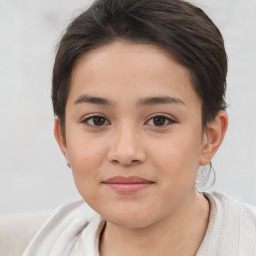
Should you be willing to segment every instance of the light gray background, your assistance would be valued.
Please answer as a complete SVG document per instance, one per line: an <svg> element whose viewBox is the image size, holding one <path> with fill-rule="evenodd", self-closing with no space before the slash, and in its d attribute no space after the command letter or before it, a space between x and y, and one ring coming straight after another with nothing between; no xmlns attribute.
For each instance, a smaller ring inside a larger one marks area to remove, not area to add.
<svg viewBox="0 0 256 256"><path fill-rule="evenodd" d="M54 140L53 133L53 117L50 99L51 76L54 54L54 47L69 21L87 7L93 1L77 0L68 1L54 0L37 1L33 0L0 0L0 149L0 213L8 213L35 210L55 207L59 204L71 201L80 197L74 186L71 173ZM256 205L256 108L255 104L256 88L256 0L195 0L195 2L207 12L223 33L229 58L228 90L227 95L229 119L230 124L227 135L223 144L213 161L217 177L215 188L223 191L240 200Z"/></svg>

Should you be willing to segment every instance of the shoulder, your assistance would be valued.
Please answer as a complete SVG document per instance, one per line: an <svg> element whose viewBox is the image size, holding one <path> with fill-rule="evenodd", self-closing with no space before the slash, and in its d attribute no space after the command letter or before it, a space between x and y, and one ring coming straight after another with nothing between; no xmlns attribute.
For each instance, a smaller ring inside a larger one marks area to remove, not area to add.
<svg viewBox="0 0 256 256"><path fill-rule="evenodd" d="M57 237L60 239L66 239L71 233L77 234L88 224L88 220L93 217L93 212L90 211L84 201L80 200L63 205L55 209L35 212L21 213L5 215L0 215L0 256L14 256L27 255L40 255L34 251L46 245L50 247L54 244ZM41 255L48 255L43 252Z"/></svg>
<svg viewBox="0 0 256 256"><path fill-rule="evenodd" d="M256 209L255 207L239 201L223 193L214 191L209 193L204 193L207 198L210 202L210 206L211 210L209 223L205 238L204 245L206 245L208 251L212 251L213 253L208 255L249 255L256 256Z"/></svg>
<svg viewBox="0 0 256 256"><path fill-rule="evenodd" d="M24 213L20 213L4 215L0 215L0 256L13 255L21 255L30 241L33 237L38 231L46 220L53 214L54 210L46 210L44 211L32 212Z"/></svg>
<svg viewBox="0 0 256 256"><path fill-rule="evenodd" d="M210 200L214 201L216 205L217 209L218 209L224 214L232 215L236 215L240 217L240 221L248 221L255 225L256 228L256 207L239 201L235 199L224 193L215 191L211 193L206 193L206 194Z"/></svg>
<svg viewBox="0 0 256 256"><path fill-rule="evenodd" d="M33 238L29 244L24 252L23 256L31 256L38 255L36 256L53 255L67 255L68 251L72 250L75 244L79 239L81 235L84 230L88 230L88 226L92 217L94 216L94 212L91 212L86 203L82 200L74 202L59 207L55 212L42 227Z"/></svg>

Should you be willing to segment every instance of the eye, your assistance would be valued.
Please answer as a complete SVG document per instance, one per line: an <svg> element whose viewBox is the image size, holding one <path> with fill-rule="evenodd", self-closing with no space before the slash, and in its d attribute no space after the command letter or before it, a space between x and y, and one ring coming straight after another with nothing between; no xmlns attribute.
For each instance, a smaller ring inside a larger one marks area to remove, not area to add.
<svg viewBox="0 0 256 256"><path fill-rule="evenodd" d="M152 126L163 127L171 124L177 122L172 119L166 116L162 115L158 115L156 116L155 116L149 119L149 121L147 121L147 124Z"/></svg>
<svg viewBox="0 0 256 256"><path fill-rule="evenodd" d="M110 124L108 120L105 117L97 115L92 115L94 116L90 116L84 119L82 122L88 124L90 126L97 126L97 127L101 126L108 125Z"/></svg>

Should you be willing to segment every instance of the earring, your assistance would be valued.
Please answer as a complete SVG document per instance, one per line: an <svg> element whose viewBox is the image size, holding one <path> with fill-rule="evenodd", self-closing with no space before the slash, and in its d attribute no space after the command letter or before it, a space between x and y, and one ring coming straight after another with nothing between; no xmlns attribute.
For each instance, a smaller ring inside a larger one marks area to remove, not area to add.
<svg viewBox="0 0 256 256"><path fill-rule="evenodd" d="M70 165L67 161L67 165L70 169L72 167Z"/></svg>

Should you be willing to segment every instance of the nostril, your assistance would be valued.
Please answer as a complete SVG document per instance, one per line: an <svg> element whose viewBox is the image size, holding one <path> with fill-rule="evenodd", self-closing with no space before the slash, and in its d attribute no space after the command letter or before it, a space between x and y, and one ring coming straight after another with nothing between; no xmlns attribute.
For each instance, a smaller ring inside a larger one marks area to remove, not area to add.
<svg viewBox="0 0 256 256"><path fill-rule="evenodd" d="M127 160L121 160L113 159L111 162L116 165L119 164L117 165L128 166L135 165L140 163L140 161L135 159L136 160L132 160L130 161L126 159Z"/></svg>
<svg viewBox="0 0 256 256"><path fill-rule="evenodd" d="M114 164L119 164L119 161L117 160L112 160L111 162Z"/></svg>

